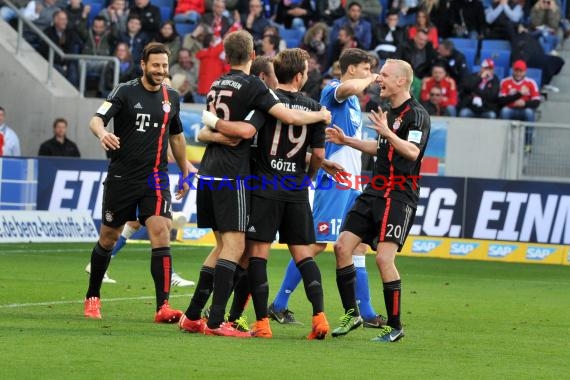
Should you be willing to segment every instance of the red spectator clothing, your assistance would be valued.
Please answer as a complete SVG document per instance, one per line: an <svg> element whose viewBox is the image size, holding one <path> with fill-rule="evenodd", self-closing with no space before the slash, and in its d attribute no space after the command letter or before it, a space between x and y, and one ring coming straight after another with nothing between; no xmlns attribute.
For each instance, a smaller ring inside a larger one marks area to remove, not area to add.
<svg viewBox="0 0 570 380"><path fill-rule="evenodd" d="M198 95L205 95L209 92L211 84L223 74L225 73L225 62L220 56L223 52L223 43L221 41L215 46L199 50L195 56L200 62L197 91Z"/></svg>
<svg viewBox="0 0 570 380"><path fill-rule="evenodd" d="M205 0L179 0L175 9L175 14L183 14L189 11L194 11L202 15L204 14L205 10Z"/></svg>
<svg viewBox="0 0 570 380"><path fill-rule="evenodd" d="M524 95L520 98L525 101L525 103L531 100L540 100L540 93L538 87L536 83L533 79L525 77L520 81L518 82L511 76L502 80L500 85L500 89L499 96L506 96L513 95L517 93L521 93L522 95L523 88L527 88L529 93L528 95ZM513 101L506 106L511 108L515 105Z"/></svg>
<svg viewBox="0 0 570 380"><path fill-rule="evenodd" d="M428 32L428 41L432 43L434 49L438 47L439 43L438 37L438 33L437 28L433 27L429 27ZM408 29L408 35L409 39L413 39L415 36L417 32L417 27L415 26L410 26Z"/></svg>
<svg viewBox="0 0 570 380"><path fill-rule="evenodd" d="M443 99L440 105L443 107L452 106L456 106L458 102L458 95L457 90L456 83L454 79L450 77L446 77L440 82L436 82L433 77L428 77L423 80L421 92L421 101L428 101L429 99L430 90L434 87L440 87L441 89Z"/></svg>

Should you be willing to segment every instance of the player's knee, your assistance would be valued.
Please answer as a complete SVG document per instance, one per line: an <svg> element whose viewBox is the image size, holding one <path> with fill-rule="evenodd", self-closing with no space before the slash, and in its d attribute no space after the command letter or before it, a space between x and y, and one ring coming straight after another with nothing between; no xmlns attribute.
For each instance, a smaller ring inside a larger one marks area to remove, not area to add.
<svg viewBox="0 0 570 380"><path fill-rule="evenodd" d="M113 249L113 248L115 244L118 240L120 236L120 230L110 229L106 229L101 231L99 240L99 244L105 249Z"/></svg>
<svg viewBox="0 0 570 380"><path fill-rule="evenodd" d="M351 259L352 251L351 247L347 246L343 240L344 239L338 239L334 244L334 250L337 261L341 259Z"/></svg>
<svg viewBox="0 0 570 380"><path fill-rule="evenodd" d="M164 223L154 224L151 226L147 225L148 231L150 236L154 238L164 240L164 239L169 240L170 240L170 232L171 230L170 225L170 221L168 221Z"/></svg>
<svg viewBox="0 0 570 380"><path fill-rule="evenodd" d="M384 254L378 253L376 255L376 263L379 269L381 270L390 268L394 266L394 260L392 256Z"/></svg>

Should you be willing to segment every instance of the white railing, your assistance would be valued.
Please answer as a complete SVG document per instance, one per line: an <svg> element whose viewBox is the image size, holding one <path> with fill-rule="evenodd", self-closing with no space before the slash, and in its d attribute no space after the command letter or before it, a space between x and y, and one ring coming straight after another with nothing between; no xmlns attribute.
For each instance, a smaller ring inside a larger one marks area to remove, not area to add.
<svg viewBox="0 0 570 380"><path fill-rule="evenodd" d="M49 48L48 57L47 84L51 86L53 82L54 60L55 54L66 60L77 60L79 64L79 88L80 96L84 97L87 70L86 69L86 61L110 61L114 62L114 69L113 86L117 85L119 81L120 63L119 58L112 56L84 55L82 54L68 54L64 52L34 24L23 16L19 9L9 0L4 0L4 4L13 10L17 15L18 19L16 55L20 57L24 40L23 35L24 25L36 33L41 40L47 44Z"/></svg>

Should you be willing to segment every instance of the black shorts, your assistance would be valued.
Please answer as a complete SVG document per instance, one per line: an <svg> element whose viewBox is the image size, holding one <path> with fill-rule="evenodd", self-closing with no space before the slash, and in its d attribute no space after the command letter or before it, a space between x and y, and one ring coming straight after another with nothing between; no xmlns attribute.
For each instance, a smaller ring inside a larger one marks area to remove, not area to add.
<svg viewBox="0 0 570 380"><path fill-rule="evenodd" d="M136 221L138 216L138 220L144 225L149 216L157 215L172 219L171 202L171 196L169 188L156 190L150 187L148 183L134 182L107 179L104 184L104 188L102 210L102 223L107 226L115 228L123 225L128 221Z"/></svg>
<svg viewBox="0 0 570 380"><path fill-rule="evenodd" d="M250 190L244 186L244 181L228 180L207 180L199 179L198 182L196 199L197 207L197 225L201 228L210 228L214 231L225 232L234 231L245 232L246 230L250 207Z"/></svg>
<svg viewBox="0 0 570 380"><path fill-rule="evenodd" d="M312 212L309 203L290 202L259 197L254 195L252 198L252 206L250 218L246 235L247 239L264 242L274 242L278 230L279 232L279 243L295 245L307 245L315 243L315 236Z"/></svg>
<svg viewBox="0 0 570 380"><path fill-rule="evenodd" d="M413 224L416 210L410 206L402 202L388 198L388 199L371 195L362 193L356 200L354 205L347 215L340 231L348 231L360 237L364 243L368 244L376 251L378 242L394 242L398 244L398 253L403 246Z"/></svg>

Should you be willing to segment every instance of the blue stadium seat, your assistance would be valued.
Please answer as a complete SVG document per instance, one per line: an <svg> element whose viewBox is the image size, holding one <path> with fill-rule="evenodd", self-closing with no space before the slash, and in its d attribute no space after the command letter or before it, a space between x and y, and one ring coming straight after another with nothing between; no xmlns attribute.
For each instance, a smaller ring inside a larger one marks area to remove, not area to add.
<svg viewBox="0 0 570 380"><path fill-rule="evenodd" d="M542 80L542 69L536 68L527 68L526 76L531 79L535 80L536 83L539 89L541 88ZM509 72L509 75L512 75L512 67Z"/></svg>
<svg viewBox="0 0 570 380"><path fill-rule="evenodd" d="M298 47L301 43L301 39L302 41L303 34L300 30L296 29L289 29L281 28L279 29L280 35L280 37L286 41L287 47L288 48L293 48Z"/></svg>
<svg viewBox="0 0 570 380"><path fill-rule="evenodd" d="M193 32L197 25L196 24L186 23L175 23L175 26L178 33L181 37L183 37L188 34Z"/></svg>
<svg viewBox="0 0 570 380"><path fill-rule="evenodd" d="M511 46L509 41L507 40L489 40L483 39L482 42L481 50L511 50Z"/></svg>
<svg viewBox="0 0 570 380"><path fill-rule="evenodd" d="M507 72L510 67L510 60L511 54L510 50L482 49L480 56L482 62L484 59L491 58L495 63L495 67L502 67L505 73Z"/></svg>
<svg viewBox="0 0 570 380"><path fill-rule="evenodd" d="M161 20L163 24L166 21L171 20L173 12L173 11L172 7L168 6L160 6Z"/></svg>
<svg viewBox="0 0 570 380"><path fill-rule="evenodd" d="M477 49L477 45L478 41L476 39L462 38L449 38L449 40L453 42L456 49L461 51L465 48L473 49Z"/></svg>
<svg viewBox="0 0 570 380"><path fill-rule="evenodd" d="M168 7L172 9L174 8L174 0L150 0L150 3L158 7Z"/></svg>
<svg viewBox="0 0 570 380"><path fill-rule="evenodd" d="M103 5L105 4L105 0L84 0L81 2L85 5L99 4Z"/></svg>
<svg viewBox="0 0 570 380"><path fill-rule="evenodd" d="M471 70L475 63L475 61L477 53L477 49L475 48L462 48L464 49L459 49L464 55L465 56L468 69Z"/></svg>

